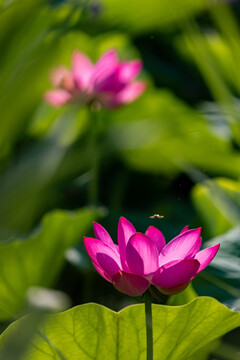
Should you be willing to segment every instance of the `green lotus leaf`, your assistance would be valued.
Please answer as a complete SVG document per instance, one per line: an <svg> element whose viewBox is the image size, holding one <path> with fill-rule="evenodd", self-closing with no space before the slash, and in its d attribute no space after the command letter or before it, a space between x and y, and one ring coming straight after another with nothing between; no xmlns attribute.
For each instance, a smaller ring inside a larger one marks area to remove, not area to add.
<svg viewBox="0 0 240 360"><path fill-rule="evenodd" d="M145 317L143 304L130 306L117 313L100 305L91 303L78 306L62 313L44 316L43 323L39 326L35 336L31 340L24 355L18 359L31 360L67 359L76 360L104 359L113 360L142 360L146 358ZM201 350L221 336L240 325L240 313L232 311L212 298L200 297L185 305L175 307L160 305L153 305L153 325L154 359L169 360L181 360L191 359L193 354L198 354L197 359L205 359L205 350L203 352L203 357L201 357ZM0 337L0 355L2 354L10 339L20 333L27 328L26 324L30 321L31 315L14 322Z"/></svg>

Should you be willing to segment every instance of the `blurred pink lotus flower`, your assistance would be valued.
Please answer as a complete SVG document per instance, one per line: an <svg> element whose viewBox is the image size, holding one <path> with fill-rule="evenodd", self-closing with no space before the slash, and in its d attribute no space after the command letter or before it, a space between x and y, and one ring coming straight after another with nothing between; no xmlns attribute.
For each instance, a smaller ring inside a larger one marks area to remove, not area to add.
<svg viewBox="0 0 240 360"><path fill-rule="evenodd" d="M51 74L51 80L55 89L45 93L44 97L46 102L55 107L59 107L67 103L76 103L81 105L86 103L97 102L101 105L108 108L115 108L125 104L130 103L139 97L143 93L146 88L146 83L142 81L135 81L135 79L140 72L143 64L140 60L136 60L125 62L119 62L116 51L111 49L99 59L95 65L91 63L90 59L84 54L79 51L74 51L72 61L72 66L71 71L64 67L59 67L54 69Z"/></svg>
<svg viewBox="0 0 240 360"><path fill-rule="evenodd" d="M216 254L219 248L219 244L203 250L199 251L201 246L200 228L189 230L188 226L183 229L181 233L166 245L164 237L162 233L156 228L151 225L144 234L137 232L132 224L125 218L121 216L118 226L118 245L114 244L108 232L98 223L94 223L93 227L96 238L85 237L84 240L85 247L96 269L105 279L113 284L116 289L131 296L138 296L144 293L152 283L162 293L169 295L178 293L184 290L197 274L203 270L212 260Z"/></svg>

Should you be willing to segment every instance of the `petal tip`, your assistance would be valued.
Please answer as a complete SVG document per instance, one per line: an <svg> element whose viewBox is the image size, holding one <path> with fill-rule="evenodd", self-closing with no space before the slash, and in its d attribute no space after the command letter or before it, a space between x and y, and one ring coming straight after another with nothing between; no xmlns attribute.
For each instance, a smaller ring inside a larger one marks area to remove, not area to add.
<svg viewBox="0 0 240 360"><path fill-rule="evenodd" d="M119 220L122 221L126 221L127 219L123 216L121 216Z"/></svg>
<svg viewBox="0 0 240 360"><path fill-rule="evenodd" d="M119 222L121 225L130 224L128 223L132 224L131 223L128 219L123 216L121 216L119 220Z"/></svg>

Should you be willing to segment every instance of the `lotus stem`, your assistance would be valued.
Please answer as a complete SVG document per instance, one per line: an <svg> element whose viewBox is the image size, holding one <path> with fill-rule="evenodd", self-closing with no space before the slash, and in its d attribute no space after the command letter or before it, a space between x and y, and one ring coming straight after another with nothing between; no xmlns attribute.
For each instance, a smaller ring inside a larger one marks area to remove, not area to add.
<svg viewBox="0 0 240 360"><path fill-rule="evenodd" d="M150 293L147 291L145 294L145 312L146 330L147 350L147 360L153 360L153 339L152 320L152 303Z"/></svg>

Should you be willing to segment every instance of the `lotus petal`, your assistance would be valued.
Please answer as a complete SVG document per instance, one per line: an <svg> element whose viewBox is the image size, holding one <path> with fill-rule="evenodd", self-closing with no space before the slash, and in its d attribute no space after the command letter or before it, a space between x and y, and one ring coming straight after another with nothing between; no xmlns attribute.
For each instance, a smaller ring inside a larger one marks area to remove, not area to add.
<svg viewBox="0 0 240 360"><path fill-rule="evenodd" d="M140 72L142 68L142 62L139 60L136 60L132 61L121 63L119 71L119 77L121 81L126 83L134 79Z"/></svg>
<svg viewBox="0 0 240 360"><path fill-rule="evenodd" d="M143 294L148 288L150 284L147 280L136 275L127 273L123 271L119 271L119 273L113 276L112 282L115 288L120 291L130 296L139 296Z"/></svg>
<svg viewBox="0 0 240 360"><path fill-rule="evenodd" d="M198 273L205 269L215 256L220 246L220 244L218 244L200 251L196 254L195 259L199 261L200 265L199 270L198 268Z"/></svg>
<svg viewBox="0 0 240 360"><path fill-rule="evenodd" d="M145 233L155 244L157 248L159 253L160 253L163 248L166 244L165 243L165 239L163 235L160 230L153 226L149 226Z"/></svg>
<svg viewBox="0 0 240 360"><path fill-rule="evenodd" d="M194 258L196 254L199 250L201 246L201 240L200 236L201 228L189 230L182 233L169 242L162 250L159 257L159 265L161 266L172 261L176 260L189 259Z"/></svg>
<svg viewBox="0 0 240 360"><path fill-rule="evenodd" d="M132 235L127 245L126 250L126 261L129 269L131 273L141 276L146 276L157 270L158 266L158 252L157 248L154 243L147 235L141 233L137 233Z"/></svg>
<svg viewBox="0 0 240 360"><path fill-rule="evenodd" d="M195 259L186 259L188 260L173 261L160 267L155 273L152 278L152 284L163 288L169 288L177 286L188 282L196 275L200 265L199 261Z"/></svg>
<svg viewBox="0 0 240 360"><path fill-rule="evenodd" d="M90 90L89 88L90 80L92 76L93 70L93 66L89 58L84 54L79 51L75 51L73 54L72 66L73 76L76 83L78 89L85 90Z"/></svg>
<svg viewBox="0 0 240 360"><path fill-rule="evenodd" d="M109 102L108 106L113 108L116 107L120 106L123 104L130 103L139 97L145 90L147 85L145 82L141 81L137 81L126 85L126 87L125 88L114 96L112 98Z"/></svg>
<svg viewBox="0 0 240 360"><path fill-rule="evenodd" d="M108 276L112 278L113 275L118 273L118 272L121 268L120 256L116 250L102 242L101 240L92 238L85 237L84 240L85 247L88 254L94 263L100 267Z"/></svg>
<svg viewBox="0 0 240 360"><path fill-rule="evenodd" d="M65 90L59 89L55 90L49 91L44 94L44 98L46 102L55 107L59 107L65 104L70 101L72 97L70 93Z"/></svg>
<svg viewBox="0 0 240 360"><path fill-rule="evenodd" d="M102 241L106 244L110 246L111 247L116 247L116 246L113 242L109 234L104 228L104 227L97 223L98 222L93 222L93 227L94 233L97 239L98 239Z"/></svg>
<svg viewBox="0 0 240 360"><path fill-rule="evenodd" d="M126 263L126 247L129 240L132 235L136 233L136 231L134 227L126 218L122 217L121 217L118 224L118 240L119 250L122 266L122 268L124 271L128 271L128 267Z"/></svg>

